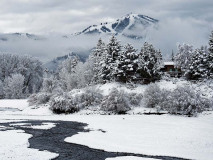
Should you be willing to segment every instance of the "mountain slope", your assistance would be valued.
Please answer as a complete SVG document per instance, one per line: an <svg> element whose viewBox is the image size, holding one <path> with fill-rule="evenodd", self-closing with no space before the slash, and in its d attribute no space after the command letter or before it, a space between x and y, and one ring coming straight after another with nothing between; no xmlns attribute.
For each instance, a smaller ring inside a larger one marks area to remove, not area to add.
<svg viewBox="0 0 213 160"><path fill-rule="evenodd" d="M148 30L151 28L155 27L158 22L159 21L155 19L144 15L136 14L129 14L113 22L108 22L102 23L99 25L93 25L88 27L81 32L76 33L75 35L80 35L84 34L88 35L101 34L109 34L122 35L129 38L138 39L144 38L146 35Z"/></svg>

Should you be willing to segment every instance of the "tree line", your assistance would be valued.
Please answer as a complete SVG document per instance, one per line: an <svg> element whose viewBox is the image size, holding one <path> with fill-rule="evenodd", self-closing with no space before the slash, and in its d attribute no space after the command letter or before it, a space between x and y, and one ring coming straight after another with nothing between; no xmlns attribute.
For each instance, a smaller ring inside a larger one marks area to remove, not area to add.
<svg viewBox="0 0 213 160"><path fill-rule="evenodd" d="M115 81L123 83L148 83L160 80L162 75L161 69L163 65L163 59L160 50L156 49L152 44L145 42L139 51L137 50L130 44L122 46L114 34L106 45L101 39L99 39L95 48L89 56L85 63L81 62L78 56L67 59L60 64L56 73L44 76L44 70L42 67L42 63L37 59L27 56L22 56L7 54L0 54L0 96L3 98L23 98L33 93L40 91L50 93L60 93L70 91L75 88L80 88L95 84L111 82ZM212 31L209 41L209 46L203 46L199 49L193 49L193 46L185 44L178 46L178 52L173 58L175 62L175 67L181 68L184 77L189 80L212 79L213 77L213 33Z"/></svg>

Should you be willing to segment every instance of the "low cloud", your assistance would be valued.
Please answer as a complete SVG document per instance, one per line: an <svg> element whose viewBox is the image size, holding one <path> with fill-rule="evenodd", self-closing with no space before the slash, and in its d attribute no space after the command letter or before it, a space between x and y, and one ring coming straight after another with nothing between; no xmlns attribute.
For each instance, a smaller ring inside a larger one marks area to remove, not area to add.
<svg viewBox="0 0 213 160"><path fill-rule="evenodd" d="M208 40L211 30L211 28L212 24L205 22L207 21L198 20L191 18L185 19L177 18L171 19L173 18L168 18L168 19L160 21L159 24L158 29L152 32L149 36L149 41L153 43L156 47L161 49L164 53L164 54L168 54L170 55L172 51L176 52L177 44L180 43L180 44L184 43L191 44L196 48L198 48L203 45L208 45Z"/></svg>
<svg viewBox="0 0 213 160"><path fill-rule="evenodd" d="M213 16L212 12L213 8L213 0L169 0L148 0L110 0L106 1L94 0L71 0L19 0L1 0L0 3L1 8L0 13L0 33L16 32L40 34L48 37L49 38L41 41L27 41L23 40L18 43L14 41L0 42L0 52L3 51L13 52L23 54L29 54L40 57L44 60L65 54L71 50L85 50L94 47L99 36L87 38L81 37L73 39L74 38L62 38L62 34L70 35L73 33L80 31L93 24L99 24L102 22L115 20L131 12L141 14L147 15L159 20L158 28L148 32L148 36L145 40L154 44L157 48L162 50L163 54L170 54L174 50L175 52L177 43L186 43L193 44L196 48L202 45L207 45L210 32L213 28ZM130 42L138 49L142 46L144 41L137 41L121 38L123 44ZM108 40L108 36L102 37L107 42Z"/></svg>

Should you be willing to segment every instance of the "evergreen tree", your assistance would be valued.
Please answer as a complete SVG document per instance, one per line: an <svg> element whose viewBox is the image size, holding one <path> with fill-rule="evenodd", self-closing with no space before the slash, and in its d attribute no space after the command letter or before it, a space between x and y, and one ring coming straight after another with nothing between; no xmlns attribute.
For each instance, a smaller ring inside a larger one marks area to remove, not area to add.
<svg viewBox="0 0 213 160"><path fill-rule="evenodd" d="M121 50L122 46L121 46L119 41L118 41L114 35L110 38L110 40L106 48L106 54L104 60L104 62L102 64L100 73L101 77L104 82L109 81L117 80L116 79L116 71L118 67L118 58L121 52Z"/></svg>
<svg viewBox="0 0 213 160"><path fill-rule="evenodd" d="M172 49L171 61L173 62L174 60L174 53Z"/></svg>
<svg viewBox="0 0 213 160"><path fill-rule="evenodd" d="M207 78L209 73L207 72L209 72L208 67L208 53L209 55L207 48L202 46L201 49L196 49L192 55L191 62L189 65L189 67L186 71L185 75L186 75L188 79L195 80L197 80L201 78Z"/></svg>
<svg viewBox="0 0 213 160"><path fill-rule="evenodd" d="M130 44L126 44L128 45L124 46L124 50L118 57L118 67L116 71L116 76L118 81L125 82L129 81L129 82L135 79L135 74L138 66L137 61L138 56L137 56L136 52L137 50Z"/></svg>
<svg viewBox="0 0 213 160"><path fill-rule="evenodd" d="M210 45L209 49L210 53L213 53L213 32L212 30L209 40L209 47Z"/></svg>
<svg viewBox="0 0 213 160"><path fill-rule="evenodd" d="M154 45L148 44L150 43L145 42L139 54L138 61L138 71L137 71L140 75L141 78L146 79L149 81L154 81L160 78L160 70L162 61L162 57L161 52L156 50L153 46Z"/></svg>
<svg viewBox="0 0 213 160"><path fill-rule="evenodd" d="M176 67L181 69L181 70L184 74L184 76L187 76L186 73L189 68L190 63L191 65L191 60L194 50L193 52L193 47L192 45L184 44L182 45L178 45L178 52L176 56L175 57L175 63Z"/></svg>
<svg viewBox="0 0 213 160"><path fill-rule="evenodd" d="M210 36L209 43L209 47L208 62L208 69L209 71L208 76L211 78L213 78L213 31L212 31Z"/></svg>
<svg viewBox="0 0 213 160"><path fill-rule="evenodd" d="M102 39L99 39L96 47L92 52L87 61L87 64L92 67L93 76L92 81L92 83L97 83L101 81L100 78L100 72L102 64L103 63L104 63L106 48L104 42L103 43Z"/></svg>
<svg viewBox="0 0 213 160"><path fill-rule="evenodd" d="M0 79L0 99L3 98L4 94L3 87L3 83Z"/></svg>

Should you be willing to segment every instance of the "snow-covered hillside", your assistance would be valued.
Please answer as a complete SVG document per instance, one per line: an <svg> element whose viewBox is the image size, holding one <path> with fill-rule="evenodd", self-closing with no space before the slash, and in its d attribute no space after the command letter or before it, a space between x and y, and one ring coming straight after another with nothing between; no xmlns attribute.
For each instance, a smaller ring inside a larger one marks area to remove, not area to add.
<svg viewBox="0 0 213 160"><path fill-rule="evenodd" d="M158 20L155 19L144 15L136 14L129 14L113 22L108 22L102 23L99 25L92 25L85 29L81 32L76 33L76 35L87 34L110 34L121 35L130 38L137 39L141 39L146 38L147 35L150 29L154 29L152 28L155 27L158 21Z"/></svg>

